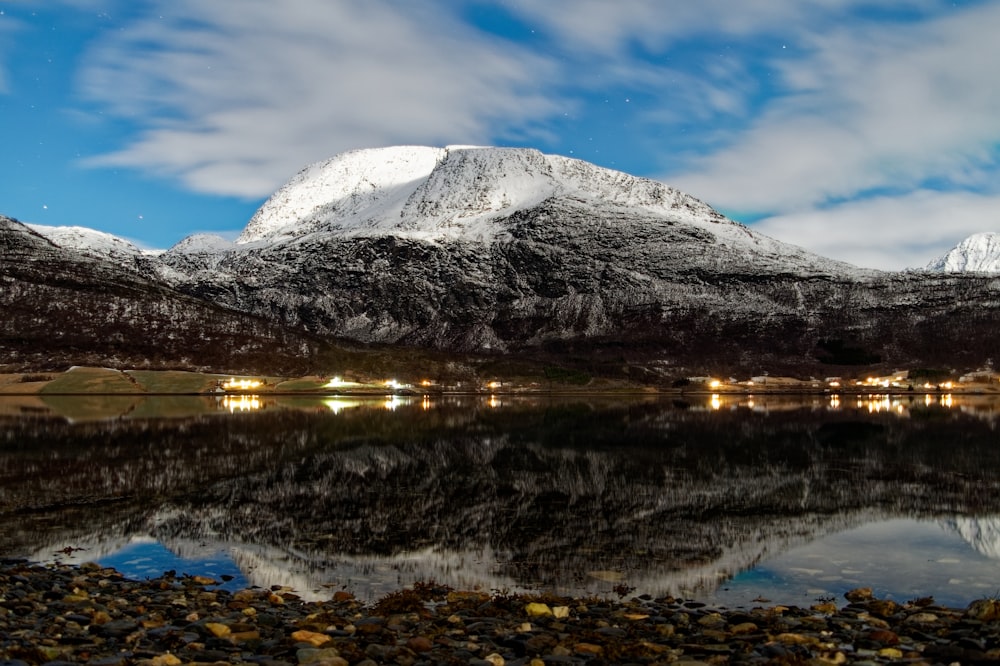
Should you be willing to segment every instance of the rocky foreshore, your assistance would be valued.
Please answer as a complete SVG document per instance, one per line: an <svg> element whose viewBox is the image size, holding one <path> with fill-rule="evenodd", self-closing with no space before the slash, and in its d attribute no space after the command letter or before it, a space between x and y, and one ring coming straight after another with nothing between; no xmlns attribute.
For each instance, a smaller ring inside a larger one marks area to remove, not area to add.
<svg viewBox="0 0 1000 666"><path fill-rule="evenodd" d="M842 607L830 601L807 608L776 606L730 611L687 600L642 596L616 601L461 592L426 582L391 594L368 606L343 590L332 591L328 602L305 602L288 589L253 589L231 592L217 588L218 581L168 572L156 580L132 581L114 570L87 563L78 567L7 561L0 564L0 666L31 664L163 665L248 663L265 665L420 664L522 664L793 663L830 664L894 663L960 664L1000 662L1000 600L975 601L966 609L940 607L930 598L901 603L873 598L869 589L853 590Z"/></svg>

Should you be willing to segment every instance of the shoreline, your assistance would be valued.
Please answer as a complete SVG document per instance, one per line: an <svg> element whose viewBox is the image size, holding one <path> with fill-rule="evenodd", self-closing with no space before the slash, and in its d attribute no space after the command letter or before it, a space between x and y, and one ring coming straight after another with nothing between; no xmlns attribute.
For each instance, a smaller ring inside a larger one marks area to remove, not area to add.
<svg viewBox="0 0 1000 666"><path fill-rule="evenodd" d="M809 607L775 606L734 610L708 606L693 600L640 596L614 601L454 590L428 581L388 595L367 606L346 591L331 589L329 601L305 602L288 588L254 589L231 592L212 588L218 580L169 572L158 578L138 581L93 563L40 565L21 560L1 560L0 565L0 656L5 664L88 663L103 666L141 664L164 666L192 663L253 663L273 666L294 665L464 663L490 665L620 663L809 663L813 664L878 663L967 663L1000 661L1000 600L973 601L967 609L940 607L930 598L901 603L875 599L867 588L848 592L845 606L826 601Z"/></svg>

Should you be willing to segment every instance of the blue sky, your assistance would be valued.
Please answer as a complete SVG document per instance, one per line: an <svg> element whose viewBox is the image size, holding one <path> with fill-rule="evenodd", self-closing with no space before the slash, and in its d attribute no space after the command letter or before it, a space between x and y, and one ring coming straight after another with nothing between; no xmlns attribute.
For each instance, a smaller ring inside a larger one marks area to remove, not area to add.
<svg viewBox="0 0 1000 666"><path fill-rule="evenodd" d="M775 238L863 266L887 269L921 266L974 232L1000 231L1000 93L996 70L1000 55L1000 1L704 0L364 0L0 0L0 213L34 224L87 226L131 239L147 247L166 248L192 232L239 232L264 199L304 166L350 149L401 144L530 146L666 182Z"/></svg>

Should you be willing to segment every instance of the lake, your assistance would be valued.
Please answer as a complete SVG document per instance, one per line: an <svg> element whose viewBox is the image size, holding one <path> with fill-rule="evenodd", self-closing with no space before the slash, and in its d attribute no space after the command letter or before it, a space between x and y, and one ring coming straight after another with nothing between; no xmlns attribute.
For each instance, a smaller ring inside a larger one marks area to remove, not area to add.
<svg viewBox="0 0 1000 666"><path fill-rule="evenodd" d="M734 607L776 603L808 605L862 585L898 602L932 595L940 604L959 605L1000 592L1000 405L996 396L719 396L667 398L489 396L367 399L304 397L0 396L0 555L41 561L98 562L140 579L168 571L225 578L227 588L288 586L305 598L325 598L342 588L370 601L417 580L432 580L458 588L605 596L668 595Z"/></svg>

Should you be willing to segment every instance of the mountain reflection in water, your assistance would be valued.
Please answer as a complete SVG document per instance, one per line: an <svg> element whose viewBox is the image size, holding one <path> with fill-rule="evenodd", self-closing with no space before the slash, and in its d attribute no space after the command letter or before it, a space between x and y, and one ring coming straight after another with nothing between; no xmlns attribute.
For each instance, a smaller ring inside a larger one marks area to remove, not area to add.
<svg viewBox="0 0 1000 666"><path fill-rule="evenodd" d="M722 395L677 400L474 398L250 398L238 402L215 397L0 398L0 554L63 561L97 560L144 577L158 568L233 575L235 584L284 585L321 597L343 586L371 599L418 579L433 579L456 587L608 595L630 592L708 598L741 605L762 596L778 602L805 604L864 583L898 599L932 595L942 602L962 603L992 591L1000 577L1000 467L995 398L958 396L748 398Z"/></svg>

